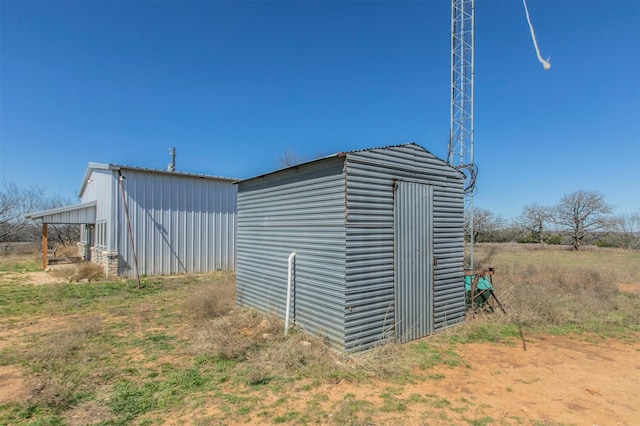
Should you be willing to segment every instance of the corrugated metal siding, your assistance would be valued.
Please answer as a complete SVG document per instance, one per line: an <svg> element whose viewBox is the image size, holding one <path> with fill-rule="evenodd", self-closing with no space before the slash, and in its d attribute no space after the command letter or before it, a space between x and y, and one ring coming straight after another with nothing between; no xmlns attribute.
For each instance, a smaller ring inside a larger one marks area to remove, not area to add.
<svg viewBox="0 0 640 426"><path fill-rule="evenodd" d="M95 223L96 211L95 205L91 207L87 207L53 215L45 219L46 223L76 224L91 224Z"/></svg>
<svg viewBox="0 0 640 426"><path fill-rule="evenodd" d="M239 183L238 204L237 274L237 305L249 306L284 316L286 299L287 271L287 259L291 252L297 252L290 314L297 324L314 333L324 336L333 344L343 349L344 329L345 237L344 158L335 158L290 169Z"/></svg>
<svg viewBox="0 0 640 426"><path fill-rule="evenodd" d="M433 186L433 244L437 265L434 269L434 329L439 330L464 319L463 266L463 228L461 223L464 208L461 175L431 154L415 144L398 146L348 153L346 162L347 228L346 257L347 261L346 284L346 295L345 344L347 351L355 351L394 337L394 181L415 182Z"/></svg>
<svg viewBox="0 0 640 426"><path fill-rule="evenodd" d="M434 256L436 263L434 270L434 329L438 331L458 323L464 319L465 313L464 295L462 286L464 271L464 238L463 234L464 218L464 195L460 187L455 189L434 187L434 206L433 217L434 227L433 238Z"/></svg>
<svg viewBox="0 0 640 426"><path fill-rule="evenodd" d="M85 203L53 209L43 211L29 215L33 219L41 219L42 223L53 224L95 224L96 208L96 203L94 202Z"/></svg>
<svg viewBox="0 0 640 426"><path fill-rule="evenodd" d="M433 274L432 221L433 217L432 204L433 192L431 186L410 182L397 182L395 194L395 294L396 341L401 343L410 341L433 333Z"/></svg>
<svg viewBox="0 0 640 426"><path fill-rule="evenodd" d="M124 187L140 274L152 275L182 273L196 273L235 268L235 248L237 187L229 181L187 176L147 172L122 168L121 172L124 177ZM121 256L120 273L126 275L134 274L134 262L129 240L127 224L122 205L122 198L115 170L114 174L118 216L117 228L118 250Z"/></svg>
<svg viewBox="0 0 640 426"><path fill-rule="evenodd" d="M107 221L107 250L116 251L116 226L112 226L116 221L114 205L117 201L115 191L117 188L113 170L93 169L89 177L89 181L85 186L84 191L81 195L81 202L96 201L96 221Z"/></svg>

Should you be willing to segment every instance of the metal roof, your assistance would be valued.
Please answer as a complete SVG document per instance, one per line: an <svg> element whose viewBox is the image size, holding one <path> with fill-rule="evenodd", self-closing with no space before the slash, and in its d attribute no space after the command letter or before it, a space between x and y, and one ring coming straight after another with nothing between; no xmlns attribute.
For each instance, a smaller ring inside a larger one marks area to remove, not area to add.
<svg viewBox="0 0 640 426"><path fill-rule="evenodd" d="M96 217L96 201L92 201L86 203L73 205L64 207L46 210L25 215L25 218L35 220L42 219L43 223L60 224L90 224L95 223Z"/></svg>
<svg viewBox="0 0 640 426"><path fill-rule="evenodd" d="M223 181L236 182L240 179L210 175L191 173L187 172L173 171L132 166L124 165L89 162L81 187L79 191L79 196L82 196L92 171L97 169L102 170L132 170L153 173L191 177L196 177Z"/></svg>
<svg viewBox="0 0 640 426"><path fill-rule="evenodd" d="M367 148L348 151L340 152L290 166L270 172L244 179L236 180L234 183L246 182L255 179L264 177L301 166L318 162L331 158L339 157L343 157L353 153L365 152L374 150L400 147L412 145L416 146L422 149L426 152L434 156L438 160L448 165L448 163L414 142L409 142L407 143L390 145L378 147Z"/></svg>

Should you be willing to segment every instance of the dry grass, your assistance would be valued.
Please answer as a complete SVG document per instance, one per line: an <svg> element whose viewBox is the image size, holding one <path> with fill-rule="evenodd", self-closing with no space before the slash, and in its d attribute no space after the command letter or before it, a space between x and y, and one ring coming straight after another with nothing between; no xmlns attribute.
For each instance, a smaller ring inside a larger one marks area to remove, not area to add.
<svg viewBox="0 0 640 426"><path fill-rule="evenodd" d="M365 376L376 377L380 379L394 379L400 375L409 378L409 371L410 365L405 358L408 354L406 345L387 344L383 344L374 347L370 350L353 359L353 361Z"/></svg>
<svg viewBox="0 0 640 426"><path fill-rule="evenodd" d="M59 245L56 249L56 257L59 258L68 258L77 257L78 255L78 247L75 245L69 245L65 246L63 245Z"/></svg>
<svg viewBox="0 0 640 426"><path fill-rule="evenodd" d="M235 305L235 299L236 295L235 282L231 276L226 279L213 281L198 287L188 298L186 302L186 308L188 313L196 320L206 320L219 317L228 313Z"/></svg>
<svg viewBox="0 0 640 426"><path fill-rule="evenodd" d="M97 316L90 316L81 319L70 328L55 331L38 339L34 348L27 353L27 357L30 367L36 373L30 377L29 387L32 395L29 402L52 407L65 407L73 403L74 395L87 385L76 375L70 375L69 371L77 369L77 365L69 365L74 362L75 354L80 351L89 339L99 333L102 328L102 319Z"/></svg>
<svg viewBox="0 0 640 426"><path fill-rule="evenodd" d="M494 286L498 297L507 309L509 320L518 324L554 326L582 325L587 323L608 324L623 326L640 326L640 297L620 292L617 284L626 282L640 284L640 262L634 262L636 256L640 261L640 255L636 253L610 250L605 253L594 250L578 252L546 247L525 245L481 245L476 248L476 266L495 266Z"/></svg>
<svg viewBox="0 0 640 426"><path fill-rule="evenodd" d="M70 279L72 281L79 281L83 280L96 281L100 279L104 276L104 269L102 266L92 263L88 262L84 262L77 265L76 270L74 274Z"/></svg>
<svg viewBox="0 0 640 426"><path fill-rule="evenodd" d="M30 242L2 242L0 245L0 256L13 255L29 255L36 256L40 254L40 245L36 243Z"/></svg>
<svg viewBox="0 0 640 426"><path fill-rule="evenodd" d="M557 326L572 323L582 323L595 320L605 321L613 315L631 314L637 302L634 297L620 293L614 283L603 279L598 272L588 268L562 267L549 268L530 265L524 270L507 269L500 277L499 296L502 302L509 307L509 312L521 322L530 323L543 323Z"/></svg>
<svg viewBox="0 0 640 426"><path fill-rule="evenodd" d="M192 338L192 351L195 355L235 361L242 364L247 384L252 385L266 384L275 379L294 380L302 378L316 378L324 381L357 380L369 377L400 383L407 383L415 380L414 366L418 365L424 369L440 363L458 363L457 356L447 353L437 343L415 342L404 345L385 343L352 357L334 351L321 339L296 328L291 328L288 336L284 336L284 321L273 315L260 313L251 309L233 309L226 315L205 321L195 321Z"/></svg>
<svg viewBox="0 0 640 426"><path fill-rule="evenodd" d="M201 355L214 356L226 359L245 360L250 350L266 345L275 336L279 335L282 329L282 321L277 317L259 313L253 310L243 309L236 309L231 311L226 315L204 321L196 321L193 339L194 344L193 349L196 354Z"/></svg>
<svg viewBox="0 0 640 426"><path fill-rule="evenodd" d="M101 280L104 276L104 268L97 264L89 262L81 262L83 263L74 264L73 266L61 265L62 267L52 268L50 272L53 276L66 280L69 282L78 282L83 281L88 282Z"/></svg>
<svg viewBox="0 0 640 426"><path fill-rule="evenodd" d="M339 376L346 366L338 361L338 356L328 348L321 339L294 330L286 338L279 329L279 334L266 337L268 344L258 350L247 353L246 362L250 366L249 383L264 383L275 377L290 379L296 379L303 376L310 377L324 377Z"/></svg>
<svg viewBox="0 0 640 426"><path fill-rule="evenodd" d="M284 321L274 315L260 313L250 309L233 309L225 315L205 321L196 321L193 335L191 340L193 352L200 356L211 356L221 359L232 360L243 364L247 383L251 385L267 383L275 378L294 379L304 375L330 376L332 371L347 367L338 362L338 356L330 350L322 340L292 328L288 336L284 336Z"/></svg>

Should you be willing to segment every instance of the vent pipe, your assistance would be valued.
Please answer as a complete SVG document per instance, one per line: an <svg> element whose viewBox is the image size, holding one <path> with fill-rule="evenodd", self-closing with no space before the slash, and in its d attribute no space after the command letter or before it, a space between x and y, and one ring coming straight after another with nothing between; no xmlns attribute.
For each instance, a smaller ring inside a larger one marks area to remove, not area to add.
<svg viewBox="0 0 640 426"><path fill-rule="evenodd" d="M171 163L168 164L167 169L170 172L175 172L176 166L175 168L176 160L176 151L175 147L171 147L173 148L169 148L170 155L172 160L171 159Z"/></svg>
<svg viewBox="0 0 640 426"><path fill-rule="evenodd" d="M296 253L292 252L288 258L288 272L287 293L286 297L285 320L285 324L284 335L286 336L288 333L289 324L290 306L291 291L292 281L292 274L294 258L296 257Z"/></svg>

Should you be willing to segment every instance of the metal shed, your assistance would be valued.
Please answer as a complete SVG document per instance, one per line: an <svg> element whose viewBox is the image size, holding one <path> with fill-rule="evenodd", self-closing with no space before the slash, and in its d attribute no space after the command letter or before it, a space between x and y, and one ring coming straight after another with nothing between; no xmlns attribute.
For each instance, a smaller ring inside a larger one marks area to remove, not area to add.
<svg viewBox="0 0 640 426"><path fill-rule="evenodd" d="M324 337L334 346L347 352L356 352L386 341L405 342L428 335L462 321L465 313L463 278L463 214L464 208L463 175L418 145L408 144L341 153L238 182L237 287L237 303L284 316L287 286L287 258L292 251L296 253L290 315L296 324L313 333Z"/></svg>
<svg viewBox="0 0 640 426"><path fill-rule="evenodd" d="M50 223L82 223L80 254L87 260L103 265L107 275L134 275L137 260L139 275L155 275L179 273L199 273L225 269L235 270L235 252L237 197L236 179L109 164L89 163L79 194L80 204L50 211L31 214L30 218L43 220L43 225Z"/></svg>

